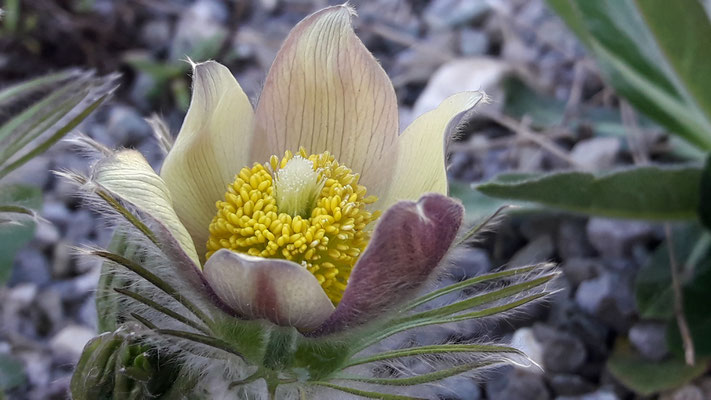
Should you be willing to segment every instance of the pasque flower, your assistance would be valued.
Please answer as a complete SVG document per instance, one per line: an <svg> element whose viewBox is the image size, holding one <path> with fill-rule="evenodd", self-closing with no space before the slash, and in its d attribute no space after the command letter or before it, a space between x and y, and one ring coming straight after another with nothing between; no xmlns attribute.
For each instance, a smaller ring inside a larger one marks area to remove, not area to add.
<svg viewBox="0 0 711 400"><path fill-rule="evenodd" d="M422 115L399 135L396 95L383 69L355 35L350 22L354 11L345 5L321 10L301 21L287 37L269 72L255 110L229 70L215 61L193 64L193 96L185 121L159 172L155 173L140 153L132 150L109 152L95 164L89 177L68 175L96 195L108 213L119 216L118 244L113 251L93 250L88 252L105 260L115 275L116 267L128 268L133 274L104 284L122 295L118 301L99 303L99 312L124 325L105 342L116 344L129 327L146 337L146 343L184 360L179 374L205 380L207 365L218 365L230 389L262 378L272 396L279 385L310 383L362 395L369 392L328 383L341 370L354 365L352 356L384 338L413 327L439 323L482 302L412 315L411 310L442 292L412 303L413 296L435 277L462 224L463 206L447 196L444 144L463 116L486 97L480 92L464 92L448 98L436 109ZM492 346L456 350L460 352L515 353L514 349ZM72 388L79 399L87 387L75 377ZM78 371L100 359L86 353ZM95 355L103 342L86 347ZM444 352L445 345L426 354ZM540 286L546 279L521 290ZM404 356L387 355L381 361Z"/></svg>

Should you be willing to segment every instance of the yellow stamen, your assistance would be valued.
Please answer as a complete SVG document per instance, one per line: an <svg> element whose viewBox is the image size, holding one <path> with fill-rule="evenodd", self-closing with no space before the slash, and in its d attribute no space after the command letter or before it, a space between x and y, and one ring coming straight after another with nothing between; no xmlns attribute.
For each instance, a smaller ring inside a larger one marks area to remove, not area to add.
<svg viewBox="0 0 711 400"><path fill-rule="evenodd" d="M216 202L217 212L209 227L210 236L207 243L206 259L219 249L225 248L255 256L287 259L301 264L317 278L329 298L335 303L340 302L353 266L369 241L371 232L365 228L379 217L380 211L370 212L365 207L378 199L374 196L367 196L365 187L358 184L359 175L337 161L328 152L310 155L302 148L296 156L288 150L281 160L276 156L272 156L269 162L264 164L255 163L251 168L245 167L239 172L225 194L225 200Z"/></svg>

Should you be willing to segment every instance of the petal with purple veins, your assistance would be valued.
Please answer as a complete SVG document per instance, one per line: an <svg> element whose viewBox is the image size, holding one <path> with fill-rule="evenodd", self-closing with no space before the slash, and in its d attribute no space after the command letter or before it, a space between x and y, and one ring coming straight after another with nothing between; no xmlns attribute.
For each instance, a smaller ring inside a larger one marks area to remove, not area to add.
<svg viewBox="0 0 711 400"><path fill-rule="evenodd" d="M252 145L252 162L266 162L270 156L283 154L285 150L296 151L302 146L310 153L330 152L341 163L361 174L360 183L367 187L369 193L380 197L390 182L397 155L398 120L397 103L394 89L384 70L355 34L350 21L354 12L350 7L343 5L326 8L307 17L292 30L282 46L268 74L255 113L255 132Z"/></svg>

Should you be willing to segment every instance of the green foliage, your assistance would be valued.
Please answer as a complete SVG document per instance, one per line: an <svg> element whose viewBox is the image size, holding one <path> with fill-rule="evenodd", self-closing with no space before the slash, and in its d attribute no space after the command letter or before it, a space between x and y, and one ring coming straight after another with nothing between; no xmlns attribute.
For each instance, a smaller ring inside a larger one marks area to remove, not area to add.
<svg viewBox="0 0 711 400"><path fill-rule="evenodd" d="M166 93L170 93L178 107L183 111L187 110L190 100L189 89L186 79L191 67L187 60L193 60L197 62L212 59L217 56L227 37L226 32L218 31L215 35L196 44L191 48L175 47L171 49L171 57L167 60L156 60L147 54L141 53L128 54L124 59L127 64L136 70L148 74L153 80L153 84L148 91L148 99L154 101Z"/></svg>
<svg viewBox="0 0 711 400"><path fill-rule="evenodd" d="M159 354L149 347L140 343L135 333L136 327L129 324L122 326L114 332L102 334L87 343L71 380L70 389L75 400L124 399L133 399L158 398L170 390L179 372L170 358L163 354Z"/></svg>
<svg viewBox="0 0 711 400"><path fill-rule="evenodd" d="M32 217L34 212L30 211L39 207L41 202L41 191L36 188L18 185L1 187L0 194L0 284L4 283L9 277L16 254L21 248L33 238L35 229L35 223Z"/></svg>
<svg viewBox="0 0 711 400"><path fill-rule="evenodd" d="M658 247L644 266L640 270L635 281L635 294L639 314L642 318L653 319L673 319L673 293L671 282L669 244L665 242ZM688 288L701 284L696 278L697 275L705 273L707 269L711 269L711 255L710 251L711 237L699 227L694 225L681 225L672 231L672 241L674 248L674 256L681 268L682 285Z"/></svg>
<svg viewBox="0 0 711 400"><path fill-rule="evenodd" d="M634 353L628 343L619 340L612 355L608 360L607 365L610 372L624 385L642 396L649 396L667 390L682 386L705 372L708 365L707 360L700 360L693 366L686 365L682 359L674 358L658 362L651 362Z"/></svg>
<svg viewBox="0 0 711 400"><path fill-rule="evenodd" d="M711 50L702 38L711 37L711 24L702 5L697 0L681 0L671 7L664 0L548 0L549 5L559 14L595 57L605 78L617 91L639 110L701 149L711 150L711 77L707 72L711 67Z"/></svg>
<svg viewBox="0 0 711 400"><path fill-rule="evenodd" d="M695 255L699 257L698 263L683 267L693 269L686 274L693 275L684 287L683 294L683 302L684 312L689 328L694 347L696 357L711 357L711 303L709 303L709 288L711 288L711 244L708 234L705 235L705 246L700 253ZM673 352L679 355L683 354L683 346L679 329L676 324L676 320L673 320L668 329L667 336L669 345Z"/></svg>
<svg viewBox="0 0 711 400"><path fill-rule="evenodd" d="M647 166L613 171L602 175L580 172L562 172L543 175L519 174L504 174L491 181L478 185L477 189L486 195L496 197L540 203L547 206L574 212L611 217L650 219L654 220L695 219L698 207L701 169L693 166L675 167Z"/></svg>
<svg viewBox="0 0 711 400"><path fill-rule="evenodd" d="M700 221L705 227L711 231L711 154L709 154L706 160L701 178L700 187L700 196L698 212Z"/></svg>
<svg viewBox="0 0 711 400"><path fill-rule="evenodd" d="M21 166L29 160L45 151L73 129L108 98L116 87L115 81L118 76L96 77L92 71L70 70L41 77L0 90L0 106L11 111L12 115L5 120L0 119L0 179Z"/></svg>
<svg viewBox="0 0 711 400"><path fill-rule="evenodd" d="M504 199L488 196L481 192L472 189L471 185L459 182L449 181L449 195L462 201L466 211L465 218L470 222L481 220L495 212L503 206L512 205L517 207L520 211L532 209L535 205L529 203L513 201L509 199Z"/></svg>
<svg viewBox="0 0 711 400"><path fill-rule="evenodd" d="M23 366L21 362L13 358L9 354L0 353L0 398L2 398L2 392L24 384L26 379Z"/></svg>

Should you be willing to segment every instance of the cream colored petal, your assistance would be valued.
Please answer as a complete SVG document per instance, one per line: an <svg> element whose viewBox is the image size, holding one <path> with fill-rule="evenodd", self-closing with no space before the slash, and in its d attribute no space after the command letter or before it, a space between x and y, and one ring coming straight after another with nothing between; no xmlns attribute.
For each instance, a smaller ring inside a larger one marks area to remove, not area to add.
<svg viewBox="0 0 711 400"><path fill-rule="evenodd" d="M188 256L199 266L199 259L192 239L174 211L171 194L165 183L154 171L142 155L134 150L125 150L116 153L98 162L92 172L93 180L111 192L128 201L163 224L168 229Z"/></svg>
<svg viewBox="0 0 711 400"><path fill-rule="evenodd" d="M386 195L380 198L376 205L377 209L386 209L399 200L416 200L425 193L432 192L446 194L448 190L445 160L445 138L450 137L459 121L457 117L463 115L486 98L484 92L463 92L452 96L443 101L437 108L424 114L415 120L403 133L399 138L398 155L393 177Z"/></svg>
<svg viewBox="0 0 711 400"><path fill-rule="evenodd" d="M221 300L239 314L250 319L267 319L278 325L291 326L305 332L316 328L332 314L334 307L315 277L303 267L293 262L279 259L269 259L241 254L222 248L212 255L205 264L203 273L207 282Z"/></svg>
<svg viewBox="0 0 711 400"><path fill-rule="evenodd" d="M213 61L193 65L193 91L191 104L175 143L166 158L161 170L161 176L165 181L172 195L176 212L192 237L199 255L203 258L208 235L208 226L216 212L215 202L223 198L228 184L232 182L239 170L248 164L248 149L253 126L253 109L247 97L231 73L225 66Z"/></svg>
<svg viewBox="0 0 711 400"><path fill-rule="evenodd" d="M361 174L361 182L373 194L380 194L395 162L398 128L397 100L392 85L382 68L355 34L351 25L353 10L346 6L336 6L321 10L304 19L292 30L278 54L269 72L256 111L256 127L251 161L266 162L272 154L281 155L286 150L297 151L301 145L310 153L329 151L342 163Z"/></svg>

